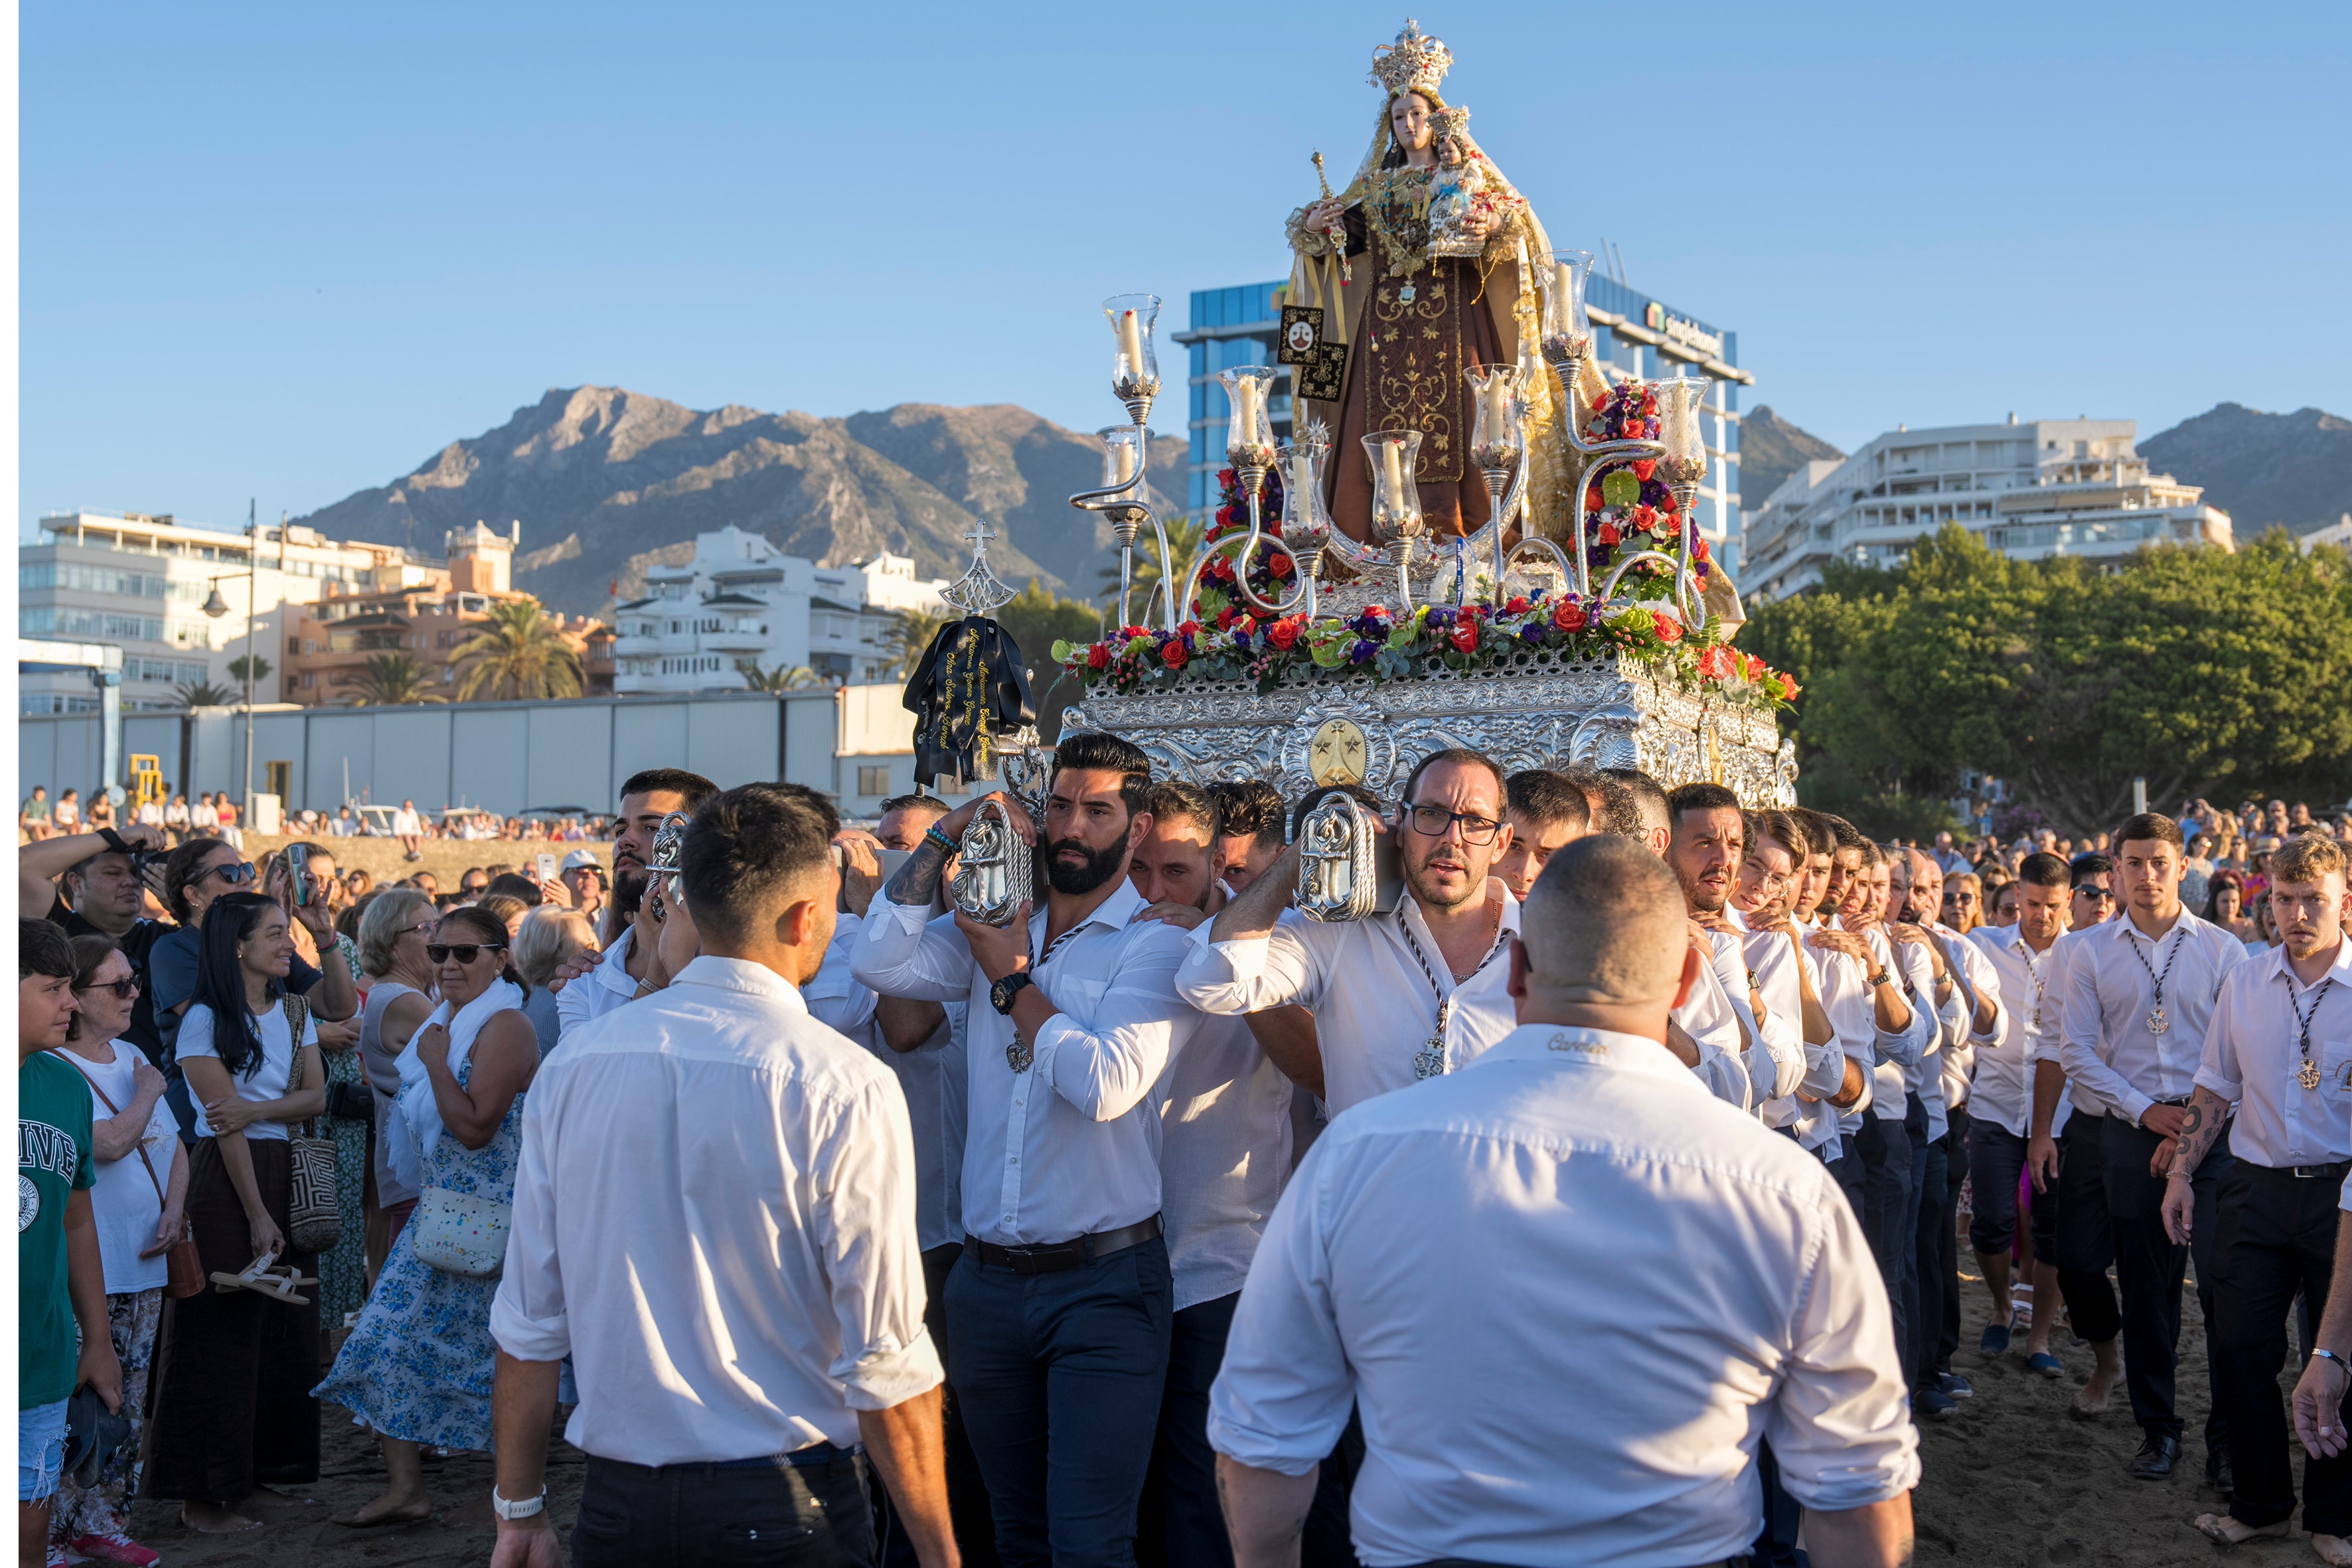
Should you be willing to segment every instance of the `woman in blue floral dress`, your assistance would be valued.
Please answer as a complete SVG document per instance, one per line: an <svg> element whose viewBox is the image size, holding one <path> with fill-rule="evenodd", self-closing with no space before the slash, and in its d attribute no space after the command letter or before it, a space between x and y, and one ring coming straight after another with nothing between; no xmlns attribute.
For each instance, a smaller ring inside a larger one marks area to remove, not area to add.
<svg viewBox="0 0 2352 1568"><path fill-rule="evenodd" d="M424 1202L394 1243L364 1311L316 1395L340 1403L379 1436L389 1475L386 1493L334 1521L359 1529L429 1518L433 1500L424 1483L420 1448L426 1444L469 1451L489 1448L495 1348L488 1328L498 1273L477 1278L431 1266L417 1252L434 1237L429 1211L435 1189L509 1205L513 1196L525 1092L540 1061L536 1038L520 1006L526 994L508 958L504 924L471 908L445 915L427 952L444 1003L418 1031L402 1063L404 1089L394 1117L420 1153Z"/></svg>

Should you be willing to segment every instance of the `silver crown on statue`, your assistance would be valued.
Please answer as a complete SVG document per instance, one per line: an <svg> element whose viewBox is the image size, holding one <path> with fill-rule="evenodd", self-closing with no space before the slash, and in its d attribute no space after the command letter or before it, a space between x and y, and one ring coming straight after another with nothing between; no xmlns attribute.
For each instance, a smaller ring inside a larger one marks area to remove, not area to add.
<svg viewBox="0 0 2352 1568"><path fill-rule="evenodd" d="M1433 95L1454 61L1451 53L1441 41L1423 35L1416 21L1410 18L1392 44L1375 47L1371 80L1392 96L1410 91Z"/></svg>

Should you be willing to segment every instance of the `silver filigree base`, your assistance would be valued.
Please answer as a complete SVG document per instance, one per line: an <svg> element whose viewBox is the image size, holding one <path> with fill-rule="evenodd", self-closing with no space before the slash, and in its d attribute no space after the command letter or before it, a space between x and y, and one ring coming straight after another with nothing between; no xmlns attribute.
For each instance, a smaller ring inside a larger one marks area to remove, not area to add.
<svg viewBox="0 0 2352 1568"><path fill-rule="evenodd" d="M1669 789L1687 782L1720 782L1752 809L1795 805L1794 742L1780 738L1773 717L1759 709L1681 689L1631 657L1584 661L1541 650L1514 655L1508 668L1459 674L1434 658L1415 677L1377 683L1367 674L1339 679L1295 677L1264 695L1249 683L1189 680L1126 696L1098 690L1066 710L1064 731L1101 730L1129 739L1148 752L1159 775L1199 783L1264 778L1293 799L1320 782L1354 782L1391 797L1420 757L1449 746L1475 747L1507 769L1639 767Z"/></svg>

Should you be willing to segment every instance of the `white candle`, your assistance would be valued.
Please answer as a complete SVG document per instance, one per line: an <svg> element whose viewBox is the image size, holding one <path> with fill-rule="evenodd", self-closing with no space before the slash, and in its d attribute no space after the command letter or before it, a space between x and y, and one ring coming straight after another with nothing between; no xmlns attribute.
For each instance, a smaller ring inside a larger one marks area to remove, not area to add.
<svg viewBox="0 0 2352 1568"><path fill-rule="evenodd" d="M1235 379L1233 396L1234 427L1230 437L1231 443L1240 445L1251 444L1258 441L1257 383L1254 377L1242 376Z"/></svg>
<svg viewBox="0 0 2352 1568"><path fill-rule="evenodd" d="M1136 449L1132 443L1121 441L1116 446L1117 462L1117 484L1122 486L1130 482L1134 478L1136 467Z"/></svg>
<svg viewBox="0 0 2352 1568"><path fill-rule="evenodd" d="M1508 382L1505 376L1497 375L1488 382L1484 393L1486 412L1488 438L1493 441L1506 440L1510 427L1510 401Z"/></svg>
<svg viewBox="0 0 2352 1568"><path fill-rule="evenodd" d="M1290 489L1303 500L1311 493L1314 487L1313 460L1310 453L1301 450L1294 450L1290 457Z"/></svg>
<svg viewBox="0 0 2352 1568"><path fill-rule="evenodd" d="M1382 444L1383 476L1388 488L1389 496L1392 504L1402 505L1402 474L1401 463L1402 446L1401 441L1391 439Z"/></svg>
<svg viewBox="0 0 2352 1568"><path fill-rule="evenodd" d="M1140 378L1145 373L1145 361L1142 349L1139 324L1136 310L1122 310L1118 326L1118 338L1121 351L1127 358L1129 374Z"/></svg>
<svg viewBox="0 0 2352 1568"><path fill-rule="evenodd" d="M1553 284L1559 319L1563 325L1568 323L1572 287L1572 268L1565 264L1555 265Z"/></svg>

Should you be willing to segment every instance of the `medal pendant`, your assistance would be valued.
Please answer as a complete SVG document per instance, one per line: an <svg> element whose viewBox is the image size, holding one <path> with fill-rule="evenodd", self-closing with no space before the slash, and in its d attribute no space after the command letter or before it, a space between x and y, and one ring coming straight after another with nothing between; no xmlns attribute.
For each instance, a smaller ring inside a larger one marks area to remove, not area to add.
<svg viewBox="0 0 2352 1568"><path fill-rule="evenodd" d="M2163 1008L2158 1007L2152 1011L2146 1020L2147 1027L2152 1035L2162 1036L2168 1028L2168 1020Z"/></svg>
<svg viewBox="0 0 2352 1568"><path fill-rule="evenodd" d="M2322 1075L2315 1062L2306 1058L2300 1066L2297 1077L2301 1087L2306 1090L2316 1090L2320 1086Z"/></svg>
<svg viewBox="0 0 2352 1568"><path fill-rule="evenodd" d="M1016 1036L1008 1044L1004 1051L1011 1070L1017 1074L1025 1072L1034 1062L1034 1046Z"/></svg>
<svg viewBox="0 0 2352 1568"><path fill-rule="evenodd" d="M1417 1053L1414 1061L1416 1079L1422 1080L1446 1073L1446 1062L1442 1040L1433 1039Z"/></svg>
<svg viewBox="0 0 2352 1568"><path fill-rule="evenodd" d="M1417 291L1414 285L1408 283L1402 287L1399 293L1400 302L1408 305L1412 304L1415 300Z"/></svg>

